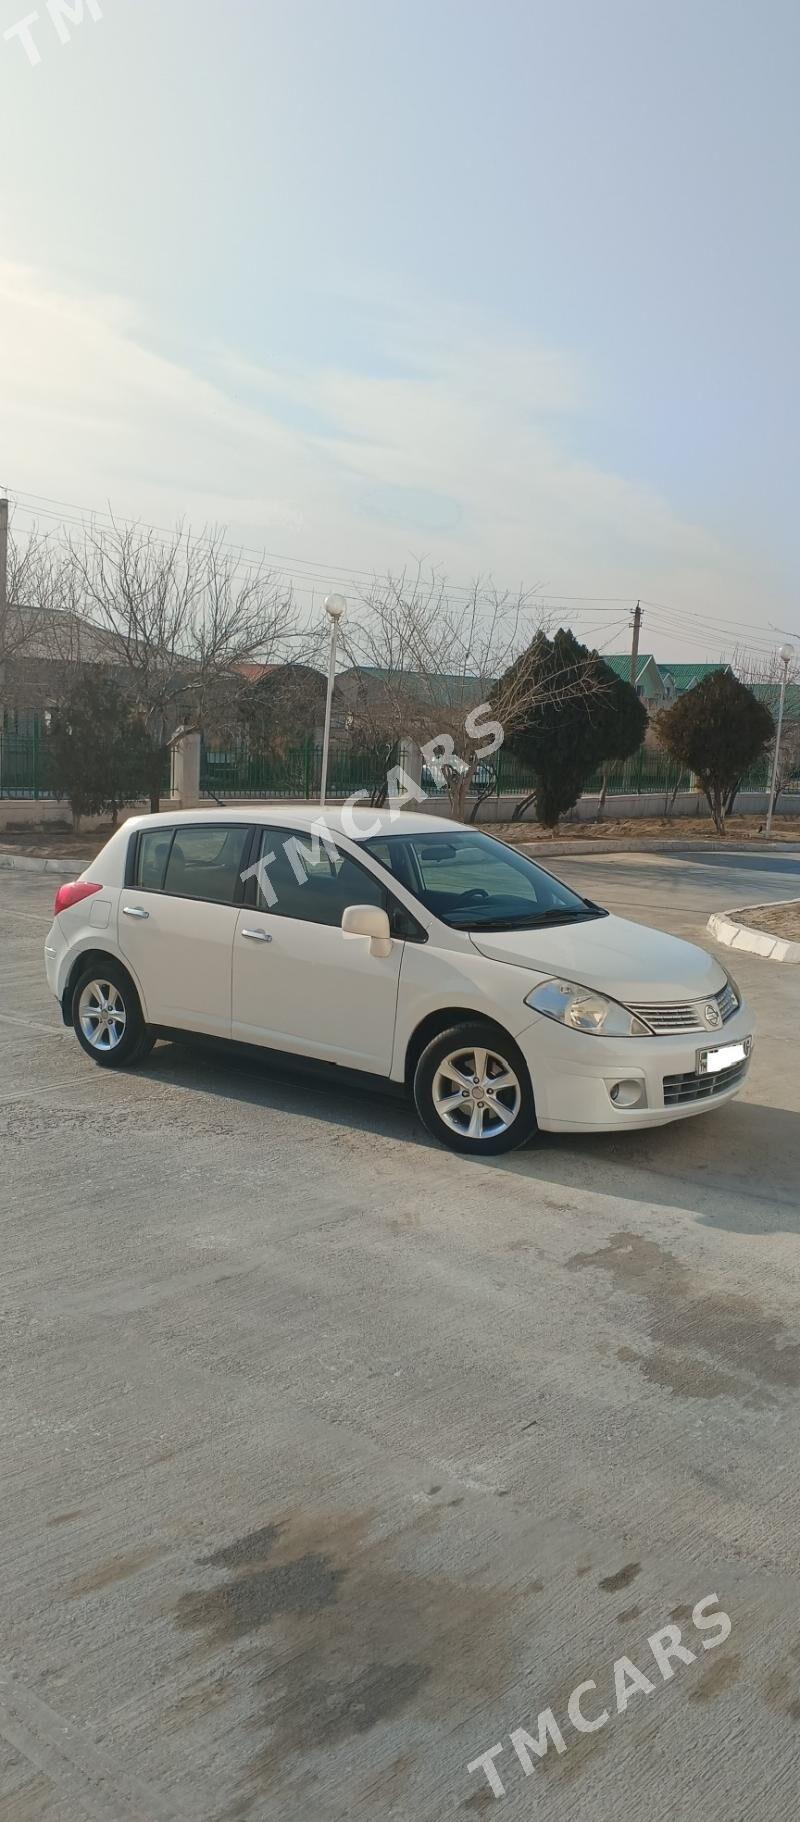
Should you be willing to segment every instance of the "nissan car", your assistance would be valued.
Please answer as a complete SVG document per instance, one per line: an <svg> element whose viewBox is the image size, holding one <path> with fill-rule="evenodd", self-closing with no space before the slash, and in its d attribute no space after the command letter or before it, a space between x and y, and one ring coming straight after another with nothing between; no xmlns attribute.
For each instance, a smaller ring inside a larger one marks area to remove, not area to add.
<svg viewBox="0 0 800 1822"><path fill-rule="evenodd" d="M456 1151L484 1156L518 1147L541 1131L615 1133L656 1126L727 1104L743 1087L752 1053L754 1020L734 980L716 958L692 943L616 916L564 884L518 849L473 828L425 813L246 806L133 817L114 834L79 880L59 887L45 953L48 982L83 1051L103 1069L126 1069L143 1059L160 1037L208 1036L333 1065L358 1075L406 1086L428 1131Z"/></svg>

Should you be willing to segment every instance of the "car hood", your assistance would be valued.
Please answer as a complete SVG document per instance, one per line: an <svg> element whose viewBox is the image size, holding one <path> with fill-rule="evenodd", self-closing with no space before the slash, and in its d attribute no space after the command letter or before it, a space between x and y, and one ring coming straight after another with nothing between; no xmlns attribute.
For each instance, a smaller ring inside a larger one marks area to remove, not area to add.
<svg viewBox="0 0 800 1822"><path fill-rule="evenodd" d="M612 915L583 922L546 928L499 932L470 932L471 941L480 954L492 959L531 970L546 976L556 975L595 989L622 1001L687 1001L712 995L725 985L725 974L717 961L704 950L681 939Z"/></svg>

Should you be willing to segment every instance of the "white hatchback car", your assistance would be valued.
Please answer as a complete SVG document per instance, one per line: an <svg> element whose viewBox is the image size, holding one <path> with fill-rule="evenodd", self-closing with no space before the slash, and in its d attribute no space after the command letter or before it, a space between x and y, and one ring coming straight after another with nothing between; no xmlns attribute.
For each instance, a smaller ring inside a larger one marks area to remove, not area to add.
<svg viewBox="0 0 800 1822"><path fill-rule="evenodd" d="M569 888L515 849L473 828L421 814L327 809L322 833L319 809L285 810L273 805L164 814L128 820L76 883L60 887L45 951L48 981L87 1055L106 1067L126 1067L143 1057L160 1035L200 1033L305 1057L409 1085L422 1121L435 1136L458 1151L485 1155L517 1147L537 1131L620 1131L662 1124L729 1101L745 1080L752 1048L752 1019L731 976L707 952L682 940L613 916Z"/></svg>

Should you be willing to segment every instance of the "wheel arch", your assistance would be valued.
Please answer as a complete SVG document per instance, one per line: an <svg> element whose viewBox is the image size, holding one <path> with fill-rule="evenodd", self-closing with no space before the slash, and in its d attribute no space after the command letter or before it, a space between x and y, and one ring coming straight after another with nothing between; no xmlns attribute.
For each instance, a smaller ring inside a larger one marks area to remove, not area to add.
<svg viewBox="0 0 800 1822"><path fill-rule="evenodd" d="M499 1021L480 1009L461 1005L436 1009L425 1016L410 1034L406 1048L404 1077L407 1087L411 1086L419 1059L428 1044L443 1032L457 1025L478 1021L493 1028L501 1038L513 1044L518 1052L519 1047L511 1032Z"/></svg>
<svg viewBox="0 0 800 1822"><path fill-rule="evenodd" d="M71 1003L76 983L82 973L89 967L104 967L111 961L126 975L138 998L143 1020L147 1022L145 1002L139 983L134 973L125 960L114 950L88 945L71 960L61 996L62 1019L65 1025L72 1026Z"/></svg>

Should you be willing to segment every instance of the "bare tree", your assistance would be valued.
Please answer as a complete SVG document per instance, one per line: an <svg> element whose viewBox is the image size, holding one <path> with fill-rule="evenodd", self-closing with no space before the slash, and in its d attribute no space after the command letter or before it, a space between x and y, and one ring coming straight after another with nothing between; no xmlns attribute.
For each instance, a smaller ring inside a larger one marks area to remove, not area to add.
<svg viewBox="0 0 800 1822"><path fill-rule="evenodd" d="M74 605L69 571L63 547L50 536L41 534L35 523L25 538L16 533L12 516L9 531L6 601L0 604L0 667L48 651L59 657L66 641L62 627L59 637L58 616L66 616Z"/></svg>
<svg viewBox="0 0 800 1822"><path fill-rule="evenodd" d="M147 727L154 752L150 788L151 807L157 810L166 750L179 725L207 728L225 699L242 682L236 668L249 661L273 662L291 650L298 628L292 595L265 565L249 563L228 546L221 529L197 537L181 526L170 539L136 525L117 526L113 521L110 529L94 525L69 546L71 564L89 620L109 635L114 664L126 672L131 696Z"/></svg>
<svg viewBox="0 0 800 1822"><path fill-rule="evenodd" d="M421 567L376 581L362 599L359 612L344 630L344 646L353 667L356 695L380 721L384 733L416 740L435 778L445 784L453 817L463 821L476 770L488 764L504 739L531 714L544 689L537 671L515 662L529 646L533 632L542 626L541 613L531 614L538 606L533 591L500 592L490 583L475 583L467 592L449 588L445 579Z"/></svg>
<svg viewBox="0 0 800 1822"><path fill-rule="evenodd" d="M775 788L772 804L773 815L780 795L795 781L800 777L800 719L784 720L781 738Z"/></svg>
<svg viewBox="0 0 800 1822"><path fill-rule="evenodd" d="M42 535L35 524L27 536L17 536L12 521L8 553L8 584L6 604L0 607L0 694L3 709L22 711L43 717L61 702L74 685L76 671L83 663L101 663L106 653L85 623L78 581L63 543L56 534Z"/></svg>

